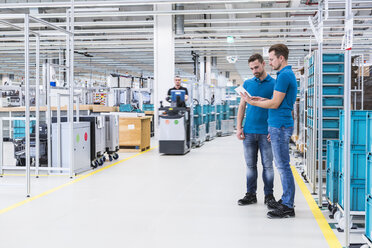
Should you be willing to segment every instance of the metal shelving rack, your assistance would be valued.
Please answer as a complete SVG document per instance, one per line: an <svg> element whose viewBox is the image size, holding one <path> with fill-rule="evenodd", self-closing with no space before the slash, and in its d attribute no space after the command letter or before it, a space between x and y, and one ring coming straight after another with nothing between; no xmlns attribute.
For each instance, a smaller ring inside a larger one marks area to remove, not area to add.
<svg viewBox="0 0 372 248"><path fill-rule="evenodd" d="M307 177L312 189L312 193L315 193L317 189L317 182L319 182L319 139L319 131L322 130L322 167L326 160L326 144L327 140L338 140L339 136L339 110L343 109L343 93L344 69L343 54L323 54L322 59L322 71L323 85L321 91L319 85L319 77L315 77L319 71L319 52L315 50L307 60L307 67L305 71L307 75L308 92L307 93L307 107L306 109L307 117L306 121L307 125L307 138L306 167ZM324 181L326 176L325 170L321 167L322 181ZM320 128L319 117L320 113L322 116L322 124ZM320 104L320 98L322 101L322 107ZM321 107L321 112L319 108Z"/></svg>

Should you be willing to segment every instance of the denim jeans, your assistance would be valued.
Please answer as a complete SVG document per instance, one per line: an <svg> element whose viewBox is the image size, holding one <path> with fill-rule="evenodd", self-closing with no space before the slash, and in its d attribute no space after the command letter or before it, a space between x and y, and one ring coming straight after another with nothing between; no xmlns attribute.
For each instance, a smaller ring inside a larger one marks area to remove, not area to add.
<svg viewBox="0 0 372 248"><path fill-rule="evenodd" d="M262 175L264 184L264 191L265 195L273 194L274 171L273 170L273 157L272 150L270 142L268 142L266 134L251 134L245 133L245 138L243 141L244 153L247 169L247 175L246 173L247 181L247 193L256 193L257 187L257 168L258 148L261 154L261 159L263 167L263 171Z"/></svg>
<svg viewBox="0 0 372 248"><path fill-rule="evenodd" d="M295 186L294 179L292 171L290 167L290 163L289 146L290 138L293 132L293 127L280 127L282 128L269 127L269 133L271 137L271 142L274 159L275 163L280 175L283 190L283 194L281 198L283 204L291 208L294 206Z"/></svg>

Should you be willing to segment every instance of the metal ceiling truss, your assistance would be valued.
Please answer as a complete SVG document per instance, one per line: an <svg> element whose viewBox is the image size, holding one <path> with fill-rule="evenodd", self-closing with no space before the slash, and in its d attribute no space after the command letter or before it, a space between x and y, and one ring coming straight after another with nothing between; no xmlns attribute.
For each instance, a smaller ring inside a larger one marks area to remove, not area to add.
<svg viewBox="0 0 372 248"><path fill-rule="evenodd" d="M309 16L314 16L318 10L317 6L297 5L289 8L291 1L275 2L277 1L211 0L204 1L182 0L168 1L164 0L150 1L75 1L75 51L86 52L94 56L90 58L79 55L75 55L76 75L87 75L92 72L100 76L114 72L124 73L128 71L137 74L151 74L153 70L153 15L185 15L184 24L184 34L175 36L176 62L192 62L191 51L195 52L201 56L218 56L217 68L222 71L229 69L231 79L236 79L239 84L249 73L247 59L253 52L262 52L262 48L279 42L287 44L291 50L289 62L296 68L302 66L304 56L309 53L310 41L312 49L316 49L317 45L307 21ZM33 16L44 19L60 28L65 28L65 9L70 7L70 2L47 2L27 3L20 4L0 4L0 17L15 25L13 30L0 24L0 73L4 73L8 64L8 70L22 73L22 61L23 33L15 30L23 27L23 14L33 8ZM358 53L371 53L372 35L372 5L370 0L353 1L354 21L354 43L353 52ZM329 18L324 23L324 49L331 51L339 51L344 33L344 1L329 1ZM31 29L44 35L41 40L41 58L58 58L65 37L52 30L44 29L42 24L31 23ZM234 48L240 55L237 64L228 64L225 58L231 51L231 46L226 41L227 34L235 37ZM153 4L179 4L185 4L184 10L154 11ZM177 69L192 73L192 64L177 64ZM30 39L30 52L34 51L34 40ZM87 7L92 5L92 13ZM110 7L111 11L105 10Z"/></svg>

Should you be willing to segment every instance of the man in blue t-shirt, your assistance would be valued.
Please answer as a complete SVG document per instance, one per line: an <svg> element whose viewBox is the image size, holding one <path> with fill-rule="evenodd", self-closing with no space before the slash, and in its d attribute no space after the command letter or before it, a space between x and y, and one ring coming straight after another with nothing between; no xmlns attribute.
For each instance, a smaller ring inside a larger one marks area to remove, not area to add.
<svg viewBox="0 0 372 248"><path fill-rule="evenodd" d="M277 71L277 77L272 98L254 97L250 97L246 94L242 95L242 99L251 105L269 109L268 130L270 135L273 154L275 163L280 174L283 190L283 194L277 205L275 210L268 212L267 216L270 218L286 218L295 216L294 206L295 186L293 175L290 166L289 144L290 138L293 132L293 128L294 124L292 114L293 106L296 100L297 90L297 85L296 78L290 66L288 66L288 62L289 49L283 44L277 44L270 47L269 52L269 56L270 66Z"/></svg>
<svg viewBox="0 0 372 248"><path fill-rule="evenodd" d="M246 102L242 99L239 106L237 121L237 136L239 140L243 140L244 153L247 169L247 192L245 196L237 202L240 205L247 205L257 203L256 191L257 189L257 162L258 150L260 150L263 169L262 178L263 176L265 198L264 202L268 207L270 209L274 208L277 204L273 195L273 179L274 181L273 158L272 151L270 142L268 140L268 110L258 107L250 105L246 106ZM248 64L255 77L244 82L243 87L253 96L259 96L265 98L271 98L273 93L275 81L271 76L266 73L265 68L265 62L260 54L254 54L248 59ZM246 113L246 118L243 129L242 124L245 112Z"/></svg>

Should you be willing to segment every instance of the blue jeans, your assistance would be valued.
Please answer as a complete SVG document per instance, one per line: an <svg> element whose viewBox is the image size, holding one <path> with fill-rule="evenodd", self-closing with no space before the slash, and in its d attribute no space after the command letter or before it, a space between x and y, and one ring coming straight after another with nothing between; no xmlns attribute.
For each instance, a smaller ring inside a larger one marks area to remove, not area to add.
<svg viewBox="0 0 372 248"><path fill-rule="evenodd" d="M275 163L280 175L283 191L282 200L282 204L283 204L291 208L294 206L295 186L294 179L292 171L290 167L290 163L289 146L290 138L293 132L293 127L280 127L282 128L269 127L269 133L271 137L271 142L274 159Z"/></svg>
<svg viewBox="0 0 372 248"><path fill-rule="evenodd" d="M245 138L243 141L244 153L247 169L247 192L255 194L257 189L257 166L258 148L261 154L261 159L263 166L263 174L262 174L264 185L264 191L265 195L273 194L274 171L273 170L273 156L270 142L268 142L266 134L251 134L245 133Z"/></svg>

